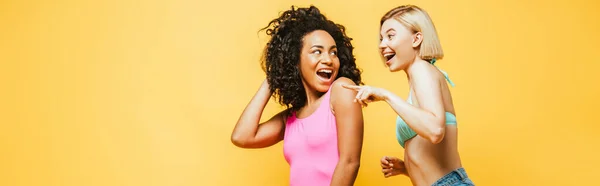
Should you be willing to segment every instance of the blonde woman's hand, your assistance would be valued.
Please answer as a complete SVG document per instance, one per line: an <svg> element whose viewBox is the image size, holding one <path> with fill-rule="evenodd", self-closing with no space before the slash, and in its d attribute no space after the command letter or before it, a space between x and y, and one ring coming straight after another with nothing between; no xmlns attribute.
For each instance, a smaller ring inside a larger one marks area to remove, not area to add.
<svg viewBox="0 0 600 186"><path fill-rule="evenodd" d="M378 101L382 101L386 99L386 94L387 96L388 91L382 88L380 88L364 85L365 86L344 85L342 87L353 90L358 91L357 96L356 94L355 102L361 103L360 104L365 107L369 105L367 104L373 102Z"/></svg>
<svg viewBox="0 0 600 186"><path fill-rule="evenodd" d="M382 157L380 161L381 161L382 173L383 173L385 178L402 174L407 175L407 171L406 169L403 161L396 157L393 157L386 156Z"/></svg>

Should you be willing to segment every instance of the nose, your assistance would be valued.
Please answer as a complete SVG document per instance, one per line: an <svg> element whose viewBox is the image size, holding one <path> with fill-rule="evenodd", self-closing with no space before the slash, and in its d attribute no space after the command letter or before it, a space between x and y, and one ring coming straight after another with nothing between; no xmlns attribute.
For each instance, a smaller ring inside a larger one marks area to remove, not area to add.
<svg viewBox="0 0 600 186"><path fill-rule="evenodd" d="M379 48L382 52L387 46L387 45L384 40L381 40L379 44Z"/></svg>
<svg viewBox="0 0 600 186"><path fill-rule="evenodd" d="M322 55L322 57L320 61L322 64L329 65L332 63L332 60L330 55Z"/></svg>

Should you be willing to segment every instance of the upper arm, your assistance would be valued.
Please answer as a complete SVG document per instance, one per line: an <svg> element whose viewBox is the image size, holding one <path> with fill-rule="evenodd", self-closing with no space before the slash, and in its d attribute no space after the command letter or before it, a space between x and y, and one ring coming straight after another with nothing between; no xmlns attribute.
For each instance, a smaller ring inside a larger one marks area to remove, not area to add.
<svg viewBox="0 0 600 186"><path fill-rule="evenodd" d="M444 126L445 116L445 112L443 102L441 89L440 84L440 74L435 71L428 69L423 69L423 73L417 73L413 74L412 80L412 84L419 107L427 112L432 113L438 121L440 125Z"/></svg>
<svg viewBox="0 0 600 186"><path fill-rule="evenodd" d="M246 148L261 148L271 146L277 143L283 139L285 131L285 118L288 112L287 110L284 110L263 123L259 124L256 134L253 140L246 144Z"/></svg>
<svg viewBox="0 0 600 186"><path fill-rule="evenodd" d="M349 79L341 77L334 82L331 93L331 103L337 123L338 143L338 148L341 160L359 162L362 148L363 136L363 121L362 108L359 103L353 101L357 92L353 90L347 89L342 87L342 84L355 85L355 83Z"/></svg>

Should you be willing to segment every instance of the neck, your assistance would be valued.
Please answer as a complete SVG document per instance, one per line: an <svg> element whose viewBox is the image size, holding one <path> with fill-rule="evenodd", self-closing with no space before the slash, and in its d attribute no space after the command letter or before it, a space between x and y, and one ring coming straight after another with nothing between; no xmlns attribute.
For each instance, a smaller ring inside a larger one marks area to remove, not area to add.
<svg viewBox="0 0 600 186"><path fill-rule="evenodd" d="M422 59L418 56L416 56L414 60L406 65L407 66L403 69L403 71L404 69L410 84L411 74L413 74L413 68L412 68L414 64L423 62L428 63L430 63Z"/></svg>
<svg viewBox="0 0 600 186"><path fill-rule="evenodd" d="M310 106L316 103L319 98L325 93L319 92L311 88L303 81L303 84L306 96L306 100L305 107L308 106Z"/></svg>

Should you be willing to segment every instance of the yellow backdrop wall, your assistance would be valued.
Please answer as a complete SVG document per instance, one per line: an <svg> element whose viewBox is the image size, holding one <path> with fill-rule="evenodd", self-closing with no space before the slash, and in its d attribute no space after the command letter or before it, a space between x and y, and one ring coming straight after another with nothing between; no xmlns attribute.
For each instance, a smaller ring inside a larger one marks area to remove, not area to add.
<svg viewBox="0 0 600 186"><path fill-rule="evenodd" d="M124 185L129 186L252 185L287 185L289 168L283 157L281 143L267 149L249 150L233 147L229 138L237 118L265 77L258 63L267 37L257 31L291 5L308 6L312 2L299 0L214 1L158 0L143 1L125 0L89 1L61 0L52 1L30 0L26 1L4 0L0 2L0 139L0 185L13 186L37 185L86 186ZM587 0L529 1L491 1L459 0L453 1L417 0L395 1L388 0L366 1L331 0L314 3L331 19L346 26L356 48L355 53L366 84L388 88L405 99L408 91L406 78L402 73L390 74L380 61L377 49L379 19L388 10L402 4L415 4L427 10L435 22L446 56L438 65L447 72L457 85L452 90L460 126L459 147L464 166L475 183L482 185L587 185L596 183L600 141L598 117L600 68L599 48L600 38L600 2ZM360 170L356 185L410 185L407 177L383 178L377 161L384 155L402 156L403 150L395 140L393 111L383 103L375 103L365 109L365 138ZM269 117L283 108L271 101L263 115Z"/></svg>

